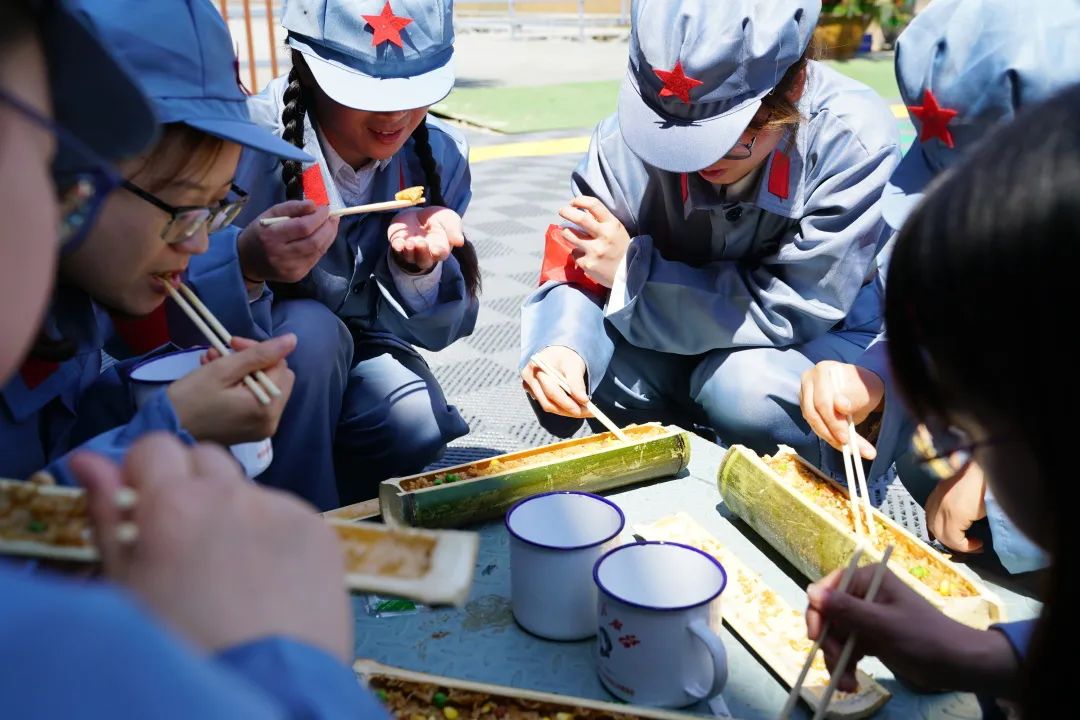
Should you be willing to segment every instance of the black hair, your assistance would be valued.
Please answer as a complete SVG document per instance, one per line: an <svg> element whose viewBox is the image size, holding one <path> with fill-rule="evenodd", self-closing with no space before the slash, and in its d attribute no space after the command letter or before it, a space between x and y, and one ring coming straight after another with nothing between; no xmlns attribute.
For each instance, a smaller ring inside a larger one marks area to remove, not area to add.
<svg viewBox="0 0 1080 720"><path fill-rule="evenodd" d="M288 77L288 83L283 95L284 106L282 114L283 132L283 139L297 147L303 149L304 145L305 120L309 103L309 92L304 86L301 80L299 66L303 62L298 53L293 50L293 64ZM302 163L297 160L282 160L282 179L284 183L287 200L303 200L302 174L303 170Z"/></svg>
<svg viewBox="0 0 1080 720"><path fill-rule="evenodd" d="M304 60L295 50L292 56L293 64L283 96L284 106L282 114L283 139L302 149L304 145L305 118L309 109L312 105L310 92L302 82L299 67ZM422 121L410 136L425 176L426 194L430 205L445 206L445 200L442 194L441 179L431 146L426 121ZM462 247L453 249L453 253L462 272L468 294L474 298L481 291L481 279L478 258L474 247L467 239ZM302 183L302 164L298 161L282 161L282 179L285 186L287 200L298 200L304 198ZM291 297L312 295L308 277L298 283L284 285L275 283L274 288Z"/></svg>
<svg viewBox="0 0 1080 720"><path fill-rule="evenodd" d="M1057 418L1077 404L1076 379L1062 349L1076 308L1076 269L1080 263L1080 134L1080 85L1044 103L1024 110L1014 122L989 135L970 156L935 185L904 226L896 242L888 275L886 310L891 365L901 392L917 419L950 419L960 412L1008 427L1007 442L1023 444L1035 464L1035 477L995 476L995 484L1026 493L1042 511L1038 539L1053 561L1044 590L1045 604L1025 665L1021 711L1026 718L1054 717L1066 699L1072 681L1068 676L1071 633L1065 629L1075 585L1076 562L1069 553L1072 540L1063 494L1074 473L1072 425Z"/></svg>
<svg viewBox="0 0 1080 720"><path fill-rule="evenodd" d="M40 31L41 10L40 3L33 0L5 0L0 6L0 48L8 48L16 43L31 37L35 37Z"/></svg>
<svg viewBox="0 0 1080 720"><path fill-rule="evenodd" d="M442 194L441 179L429 140L429 132L425 119L415 129L411 137L414 142L414 148L425 174L426 192L430 204L437 206L445 206L445 200ZM462 247L454 248L452 252L457 260L463 276L468 294L473 297L477 296L481 289L481 279L477 255L474 246L467 239Z"/></svg>

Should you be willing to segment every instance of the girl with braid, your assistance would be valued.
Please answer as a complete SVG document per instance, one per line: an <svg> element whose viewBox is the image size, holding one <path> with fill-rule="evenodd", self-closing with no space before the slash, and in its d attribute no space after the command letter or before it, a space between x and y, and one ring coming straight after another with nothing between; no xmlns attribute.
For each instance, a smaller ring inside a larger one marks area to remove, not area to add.
<svg viewBox="0 0 1080 720"><path fill-rule="evenodd" d="M449 441L467 434L468 426L444 394L416 347L436 352L472 332L477 315L480 278L475 251L463 236L461 218L471 197L467 144L457 132L427 115L427 108L447 96L455 80L450 62L453 51L452 0L288 0L282 20L292 52L292 70L249 101L253 119L317 159L313 164L281 160L259 152L244 153L237 179L252 195L239 222L248 226L237 241L241 267L248 282L275 282L277 312L287 315L292 304L315 299L331 309L347 326L354 353L336 434L335 461L338 487L343 503L373 497L379 480L420 470L441 455ZM260 210L295 200L338 208L393 199L398 190L423 185L427 204L396 214L369 214L341 217L336 240L328 247L296 248L275 236L275 227L251 222Z"/></svg>

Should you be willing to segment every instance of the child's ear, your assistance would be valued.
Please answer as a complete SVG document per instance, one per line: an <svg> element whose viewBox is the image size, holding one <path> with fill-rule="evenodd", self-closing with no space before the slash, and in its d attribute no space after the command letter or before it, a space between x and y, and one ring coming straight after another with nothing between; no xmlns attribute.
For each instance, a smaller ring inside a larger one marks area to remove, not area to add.
<svg viewBox="0 0 1080 720"><path fill-rule="evenodd" d="M793 104L797 104L801 98L805 90L807 78L807 66L805 65L800 69L795 78L791 89L787 94L787 100Z"/></svg>

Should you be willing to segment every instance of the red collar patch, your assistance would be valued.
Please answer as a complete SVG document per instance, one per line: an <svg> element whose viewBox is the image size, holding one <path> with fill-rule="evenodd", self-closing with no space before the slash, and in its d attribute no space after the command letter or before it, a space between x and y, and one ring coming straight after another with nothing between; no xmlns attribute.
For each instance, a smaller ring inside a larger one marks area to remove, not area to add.
<svg viewBox="0 0 1080 720"><path fill-rule="evenodd" d="M704 82L686 75L679 60L671 71L667 71L654 68L654 72L665 85L659 93L660 97L676 97L684 103L690 104L690 91Z"/></svg>
<svg viewBox="0 0 1080 720"><path fill-rule="evenodd" d="M301 184L304 198L313 202L317 205L329 205L329 200L327 191L319 164L314 164L308 168L302 173L301 180Z"/></svg>
<svg viewBox="0 0 1080 720"><path fill-rule="evenodd" d="M395 15L388 0L379 15L366 15L362 16L373 29L372 45L377 46L384 42L389 42L400 48L404 47L400 34L404 28L413 22L411 18Z"/></svg>
<svg viewBox="0 0 1080 720"><path fill-rule="evenodd" d="M954 148L954 137L947 126L958 113L958 111L940 107L930 89L925 89L922 106L909 106L908 110L921 121L922 126L919 138L920 142L926 142L931 139L938 138L950 149Z"/></svg>
<svg viewBox="0 0 1080 720"><path fill-rule="evenodd" d="M771 194L782 200L787 200L790 195L790 178L791 166L790 157L786 154L776 150L773 155L771 168L768 180L768 189Z"/></svg>

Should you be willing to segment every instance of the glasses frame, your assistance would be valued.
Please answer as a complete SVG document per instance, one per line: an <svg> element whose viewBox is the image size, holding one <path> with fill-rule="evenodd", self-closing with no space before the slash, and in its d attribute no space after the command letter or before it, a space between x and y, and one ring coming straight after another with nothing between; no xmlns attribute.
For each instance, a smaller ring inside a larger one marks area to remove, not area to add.
<svg viewBox="0 0 1080 720"><path fill-rule="evenodd" d="M224 201L214 206L174 206L128 180L124 179L120 184L122 188L168 214L170 218L162 230L161 238L166 244L173 245L181 243L195 235L202 227L208 227L210 233L217 232L233 222L248 202L248 193L234 183L230 183L230 191L238 196L237 200L230 202ZM180 217L189 213L205 213L204 217L179 233L174 238L169 235Z"/></svg>
<svg viewBox="0 0 1080 720"><path fill-rule="evenodd" d="M981 441L972 441L967 433L951 424L942 429L960 440L956 445L943 451L938 449L934 439L935 434L926 423L920 423L913 434L912 443L920 465L940 481L947 481L958 477L967 471L974 461L975 450L1005 442L1009 439L1002 437L991 437ZM943 433L939 430L937 436L939 440Z"/></svg>
<svg viewBox="0 0 1080 720"><path fill-rule="evenodd" d="M750 159L753 155L754 147L760 131L757 132L748 143L737 142L729 152L723 156L723 160L743 160ZM745 149L745 154L734 152L740 148Z"/></svg>
<svg viewBox="0 0 1080 720"><path fill-rule="evenodd" d="M107 196L122 183L122 178L111 168L110 163L62 125L48 118L19 98L0 88L0 103L14 111L25 120L51 134L55 138L57 158L65 151L76 159L81 168L54 172L53 177L57 192L57 202L61 209L59 237L61 251L69 252L81 242Z"/></svg>

